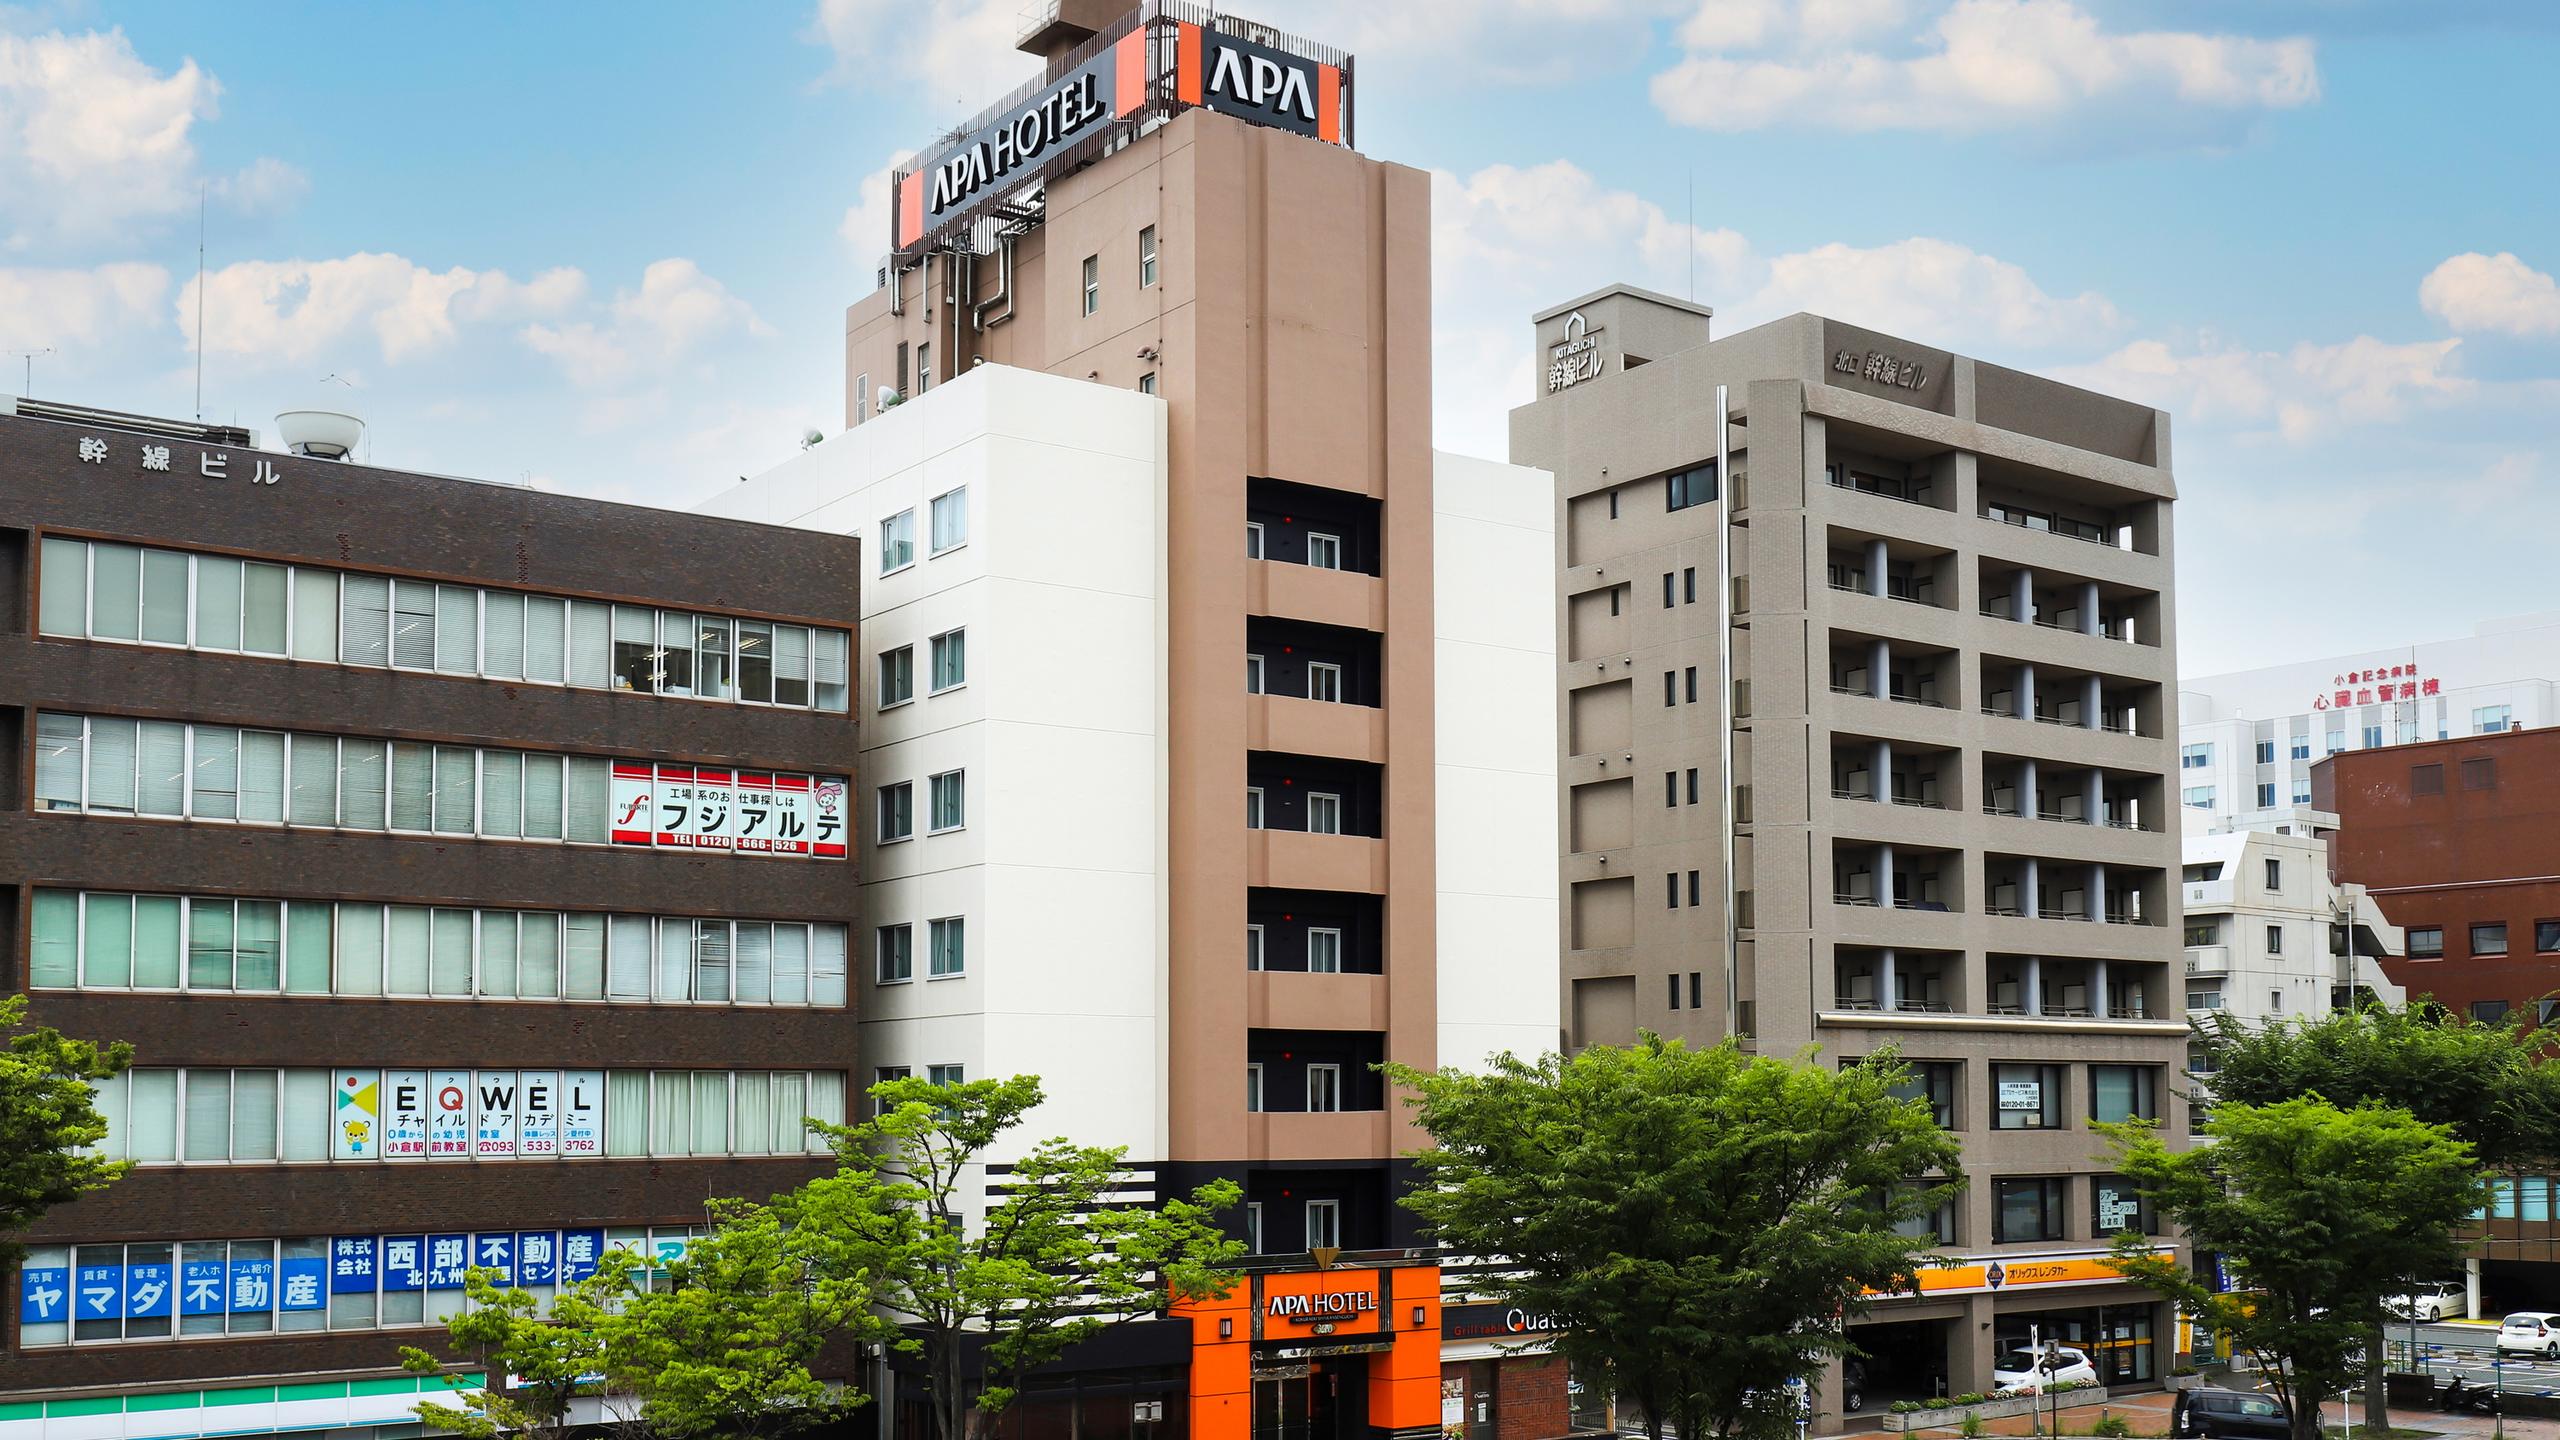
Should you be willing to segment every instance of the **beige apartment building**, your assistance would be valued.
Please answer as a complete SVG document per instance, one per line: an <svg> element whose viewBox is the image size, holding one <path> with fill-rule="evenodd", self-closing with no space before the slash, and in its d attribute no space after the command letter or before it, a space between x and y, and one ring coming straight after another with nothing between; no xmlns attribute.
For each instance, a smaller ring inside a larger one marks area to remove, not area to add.
<svg viewBox="0 0 2560 1440"><path fill-rule="evenodd" d="M1918 1295L1881 1301L1853 1332L1870 1357L1826 1388L1824 1411L1989 1388L1994 1360L2035 1333L2083 1349L2110 1384L2164 1377L2179 1343L2172 1310L2096 1262L2117 1231L2158 1226L2107 1167L2091 1121L2148 1115L2183 1134L2181 999L2171 470L2165 413L1806 313L1712 341L1707 307L1618 286L1537 315L1538 397L1513 413L1512 458L1556 475L1562 1013L1570 1046L1626 1042L1645 1030L1709 1045L1738 1032L1763 1055L1817 1048L1827 1064L1894 1044L1964 1149L1971 1186L1935 1229L1954 1263L1924 1274ZM1719 584L1719 521L1729 521L1731 581ZM1719 686L1720 639L1729 636L1732 689ZM1731 428L1718 435L1717 389L1724 388Z"/></svg>

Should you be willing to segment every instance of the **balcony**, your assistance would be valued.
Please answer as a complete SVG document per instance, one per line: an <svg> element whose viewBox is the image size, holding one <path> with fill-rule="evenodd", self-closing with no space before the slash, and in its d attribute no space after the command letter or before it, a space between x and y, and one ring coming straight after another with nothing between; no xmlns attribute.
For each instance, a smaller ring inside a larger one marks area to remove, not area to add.
<svg viewBox="0 0 2560 1440"><path fill-rule="evenodd" d="M1382 578L1350 570L1325 568L1287 561L1264 559L1247 561L1245 606L1248 613L1381 633L1386 627L1386 596Z"/></svg>
<svg viewBox="0 0 2560 1440"><path fill-rule="evenodd" d="M1248 750L1284 752L1382 764L1386 758L1386 713L1384 708L1269 694L1248 696L1246 743Z"/></svg>
<svg viewBox="0 0 2560 1440"><path fill-rule="evenodd" d="M2185 973L2190 976L2214 976L2227 975L2231 968L2230 946L2224 945L2185 947Z"/></svg>
<svg viewBox="0 0 2560 1440"><path fill-rule="evenodd" d="M1362 836L1261 829L1247 831L1247 882L1249 886L1381 894L1386 888L1387 853L1385 840Z"/></svg>
<svg viewBox="0 0 2560 1440"><path fill-rule="evenodd" d="M1246 1161L1264 1163L1342 1160L1372 1160L1395 1153L1390 1136L1389 1111L1379 1110L1312 1112L1250 1112L1244 1115Z"/></svg>
<svg viewBox="0 0 2560 1440"><path fill-rule="evenodd" d="M1322 1031L1385 1031L1388 1027L1387 985L1384 975L1366 974L1265 971L1249 973L1246 994L1248 1027L1258 1030Z"/></svg>

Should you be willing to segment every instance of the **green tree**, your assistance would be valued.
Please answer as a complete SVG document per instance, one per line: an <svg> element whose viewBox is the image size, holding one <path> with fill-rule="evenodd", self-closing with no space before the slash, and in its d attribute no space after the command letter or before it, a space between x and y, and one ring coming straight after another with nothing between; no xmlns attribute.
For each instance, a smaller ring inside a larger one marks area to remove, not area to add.
<svg viewBox="0 0 2560 1440"><path fill-rule="evenodd" d="M50 1027L25 1028L28 999L23 994L0 998L0 1030L12 1031L5 1054L0 1054L0 1261L14 1261L24 1254L16 1237L53 1207L110 1184L130 1168L126 1162L105 1160L88 1151L106 1138L108 1125L96 1107L89 1082L120 1075L133 1061L131 1045L120 1041L108 1046L67 1038Z"/></svg>
<svg viewBox="0 0 2560 1440"><path fill-rule="evenodd" d="M838 1171L774 1200L777 1213L834 1248L834 1274L867 1274L876 1302L905 1325L898 1348L923 1360L937 1440L983 1435L1015 1397L1024 1374L1123 1318L1232 1290L1244 1247L1223 1233L1214 1217L1241 1199L1233 1181L1215 1181L1152 1209L1114 1204L1128 1178L1124 1150L1045 1139L1019 1158L978 1217L985 1159L1043 1098L1037 1076L942 1085L910 1078L873 1086L878 1118L849 1126L814 1125L836 1150Z"/></svg>
<svg viewBox="0 0 2560 1440"><path fill-rule="evenodd" d="M711 1233L693 1242L650 1288L628 1300L610 1333L612 1370L642 1396L641 1418L658 1434L759 1437L842 1417L868 1397L818 1378L811 1368L831 1343L894 1338L898 1328L875 1314L866 1273L837 1266L835 1248L817 1231L788 1224L782 1211L741 1201L714 1201Z"/></svg>
<svg viewBox="0 0 2560 1440"><path fill-rule="evenodd" d="M402 1347L402 1365L412 1373L443 1378L459 1403L421 1402L415 1410L429 1426L478 1440L514 1435L565 1435L571 1402L580 1393L603 1388L596 1377L614 1378L617 1368L612 1353L623 1306L634 1296L638 1259L619 1249L602 1258L592 1276L560 1286L548 1304L521 1288L497 1284L495 1271L475 1267L465 1274L467 1310L447 1321L448 1339L463 1355L465 1364L487 1375L478 1390L465 1391L458 1368L419 1347Z"/></svg>
<svg viewBox="0 0 2560 1440"><path fill-rule="evenodd" d="M1863 1309L1871 1292L1908 1290L1933 1247L1920 1223L1961 1188L1958 1145L1904 1089L1910 1073L1889 1050L1834 1072L1813 1061L1747 1057L1734 1042L1703 1050L1648 1035L1632 1048L1599 1046L1530 1063L1507 1057L1482 1074L1389 1067L1395 1082L1416 1092L1419 1121L1437 1143L1417 1156L1427 1181L1403 1200L1457 1253L1501 1258L1505 1266L1480 1283L1493 1299L1557 1317L1556 1344L1579 1372L1598 1375L1642 1408L1655 1440L1669 1419L1684 1437L1792 1434L1782 1386L1851 1351L1839 1319Z"/></svg>
<svg viewBox="0 0 2560 1440"><path fill-rule="evenodd" d="M2201 1315L2252 1355L2288 1411L2295 1440L2318 1440L2320 1405L2365 1371L2361 1355L2379 1325L2382 1301L2411 1275L2433 1273L2457 1254L2453 1229L2477 1208L2486 1190L2472 1146L2402 1110L2369 1103L2349 1110L2312 1095L2267 1105L2227 1102L2216 1107L2203 1129L2213 1144L2173 1152L2148 1124L2101 1126L2116 1148L2119 1167L2200 1250L2220 1253L2239 1269L2243 1290L2216 1294L2173 1256L2159 1256L2145 1236L2119 1235L2112 1258L2116 1268Z"/></svg>

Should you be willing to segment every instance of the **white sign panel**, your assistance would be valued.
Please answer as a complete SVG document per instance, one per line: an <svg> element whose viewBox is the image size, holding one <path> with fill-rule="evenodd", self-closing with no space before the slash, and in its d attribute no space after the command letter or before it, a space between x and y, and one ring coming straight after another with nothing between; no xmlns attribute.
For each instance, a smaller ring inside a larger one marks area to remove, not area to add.
<svg viewBox="0 0 2560 1440"><path fill-rule="evenodd" d="M516 1153L516 1117L519 1095L519 1076L515 1071L481 1071L474 1074L473 1093L474 1105L471 1154L479 1158L512 1158Z"/></svg>
<svg viewBox="0 0 2560 1440"><path fill-rule="evenodd" d="M383 1153L390 1160L423 1160L428 1154L429 1126L428 1073L421 1070L401 1070L386 1072Z"/></svg>
<svg viewBox="0 0 2560 1440"><path fill-rule="evenodd" d="M520 1078L521 1090L518 1102L518 1155L530 1158L549 1158L559 1154L558 1074L551 1072L523 1072Z"/></svg>
<svg viewBox="0 0 2560 1440"><path fill-rule="evenodd" d="M566 1156L592 1156L602 1154L601 1133L601 1113L605 1082L604 1071L584 1070L563 1072L558 1098L560 1145L559 1153Z"/></svg>
<svg viewBox="0 0 2560 1440"><path fill-rule="evenodd" d="M383 1141L381 1072L370 1070L345 1070L338 1072L332 1126L332 1156L336 1159L380 1159Z"/></svg>
<svg viewBox="0 0 2560 1440"><path fill-rule="evenodd" d="M432 1073L429 1087L428 1156L431 1160L468 1158L471 1143L470 1094L471 1073L467 1071L437 1071Z"/></svg>
<svg viewBox="0 0 2560 1440"><path fill-rule="evenodd" d="M2043 1089L2040 1083L2033 1081L2003 1081L1998 1084L1997 1103L1999 1109L2005 1111L2037 1111L2043 1109Z"/></svg>

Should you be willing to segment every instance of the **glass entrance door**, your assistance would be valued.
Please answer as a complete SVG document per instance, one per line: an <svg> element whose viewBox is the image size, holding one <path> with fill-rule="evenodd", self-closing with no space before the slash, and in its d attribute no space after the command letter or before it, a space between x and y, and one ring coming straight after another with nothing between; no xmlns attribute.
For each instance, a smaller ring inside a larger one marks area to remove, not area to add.
<svg viewBox="0 0 2560 1440"><path fill-rule="evenodd" d="M1323 1358L1302 1366L1258 1373L1254 1379L1253 1440L1365 1440L1367 1425L1367 1393L1365 1356Z"/></svg>

